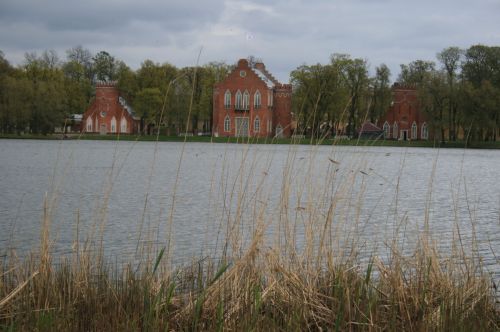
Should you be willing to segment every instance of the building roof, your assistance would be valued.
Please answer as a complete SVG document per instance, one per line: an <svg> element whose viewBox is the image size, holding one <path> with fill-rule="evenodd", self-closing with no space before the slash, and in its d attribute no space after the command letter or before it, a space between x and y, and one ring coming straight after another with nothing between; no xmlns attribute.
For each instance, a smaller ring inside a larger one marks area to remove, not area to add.
<svg viewBox="0 0 500 332"><path fill-rule="evenodd" d="M379 132L383 131L382 129L378 127L374 124L370 122L364 122L360 130L360 134L361 132L365 133L374 132Z"/></svg>
<svg viewBox="0 0 500 332"><path fill-rule="evenodd" d="M272 83L272 80L268 78L266 74L262 71L254 67L250 69L254 72L259 76L259 78L265 82L268 88L273 88L275 85L273 81Z"/></svg>
<svg viewBox="0 0 500 332"><path fill-rule="evenodd" d="M119 100L118 98L120 104L129 114L129 115L135 119L139 119L136 115L132 108L123 97L119 96Z"/></svg>

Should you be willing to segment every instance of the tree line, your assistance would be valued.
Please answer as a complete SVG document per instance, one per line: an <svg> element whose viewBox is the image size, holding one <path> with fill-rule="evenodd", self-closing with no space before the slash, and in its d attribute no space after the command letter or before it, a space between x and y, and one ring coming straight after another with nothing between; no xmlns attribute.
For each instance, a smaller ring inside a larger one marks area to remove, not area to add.
<svg viewBox="0 0 500 332"><path fill-rule="evenodd" d="M119 89L141 119L141 125L145 134L160 125L166 134L176 134L185 131L190 108L190 130L208 132L211 128L213 89L215 83L223 79L232 70L232 65L221 62L213 62L203 66L178 68L171 64L145 60L137 70L133 70L122 61L104 51L94 54L80 45L66 51L65 59L61 59L55 51L44 51L41 55L27 53L22 65L15 67L8 62L0 50L0 132L5 133L50 133L63 124L70 114L83 113L94 97L96 81L116 81ZM413 85L417 88L422 111L426 113L431 129L437 139L454 141L464 137L473 140L498 140L500 124L500 47L475 45L465 49L451 46L438 53L435 61L417 60L401 65L401 70L396 80L401 83ZM292 108L297 125L296 133L317 136L340 134L354 136L363 122L368 121L375 123L383 117L391 103L391 72L385 64L378 66L370 76L368 60L334 53L327 64L301 65L291 72L291 82L293 86Z"/></svg>
<svg viewBox="0 0 500 332"><path fill-rule="evenodd" d="M131 105L140 119L144 133L152 132L152 128L162 126L166 134L175 134L185 131L190 108L190 130L210 131L211 122L213 86L227 75L232 66L219 62L213 62L204 66L179 68L168 63L159 64L146 59L135 72L123 62L104 50L94 55L87 49L77 46L66 51L66 58L61 60L55 51L45 51L40 55L33 53L27 53L22 65L13 68L0 50L0 133L23 133L46 134L63 125L70 115L83 113L91 103L95 95L95 84L100 81L115 81L122 94Z"/></svg>
<svg viewBox="0 0 500 332"><path fill-rule="evenodd" d="M425 113L435 138L442 141L455 141L459 138L478 141L497 141L500 128L500 48L481 45L475 45L465 49L454 47L447 47L437 54L436 61L417 60L401 65L401 70L397 78L398 82L416 87L421 110ZM369 76L369 68L367 60L359 58L353 58L345 54L332 54L329 64L302 65L290 73L294 91L293 105L295 117L298 121L298 130L307 135L326 136L333 134L356 135L356 131L366 120L375 123L383 118L392 100L391 93L390 70L384 63L377 67L373 75Z"/></svg>

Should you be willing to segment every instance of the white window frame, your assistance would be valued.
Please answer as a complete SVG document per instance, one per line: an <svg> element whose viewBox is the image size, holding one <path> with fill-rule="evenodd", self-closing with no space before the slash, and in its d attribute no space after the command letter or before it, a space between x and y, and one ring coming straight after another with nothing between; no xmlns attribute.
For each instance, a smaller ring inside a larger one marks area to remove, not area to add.
<svg viewBox="0 0 500 332"><path fill-rule="evenodd" d="M417 140L415 139L419 138L417 137L418 133L418 127L415 121L412 123L411 132L411 139Z"/></svg>
<svg viewBox="0 0 500 332"><path fill-rule="evenodd" d="M282 124L278 124L276 127L275 132L275 137L278 138L282 138L283 136L284 130L282 126L280 125Z"/></svg>
<svg viewBox="0 0 500 332"><path fill-rule="evenodd" d="M249 109L249 105L250 95L248 91L249 90L245 90L243 94L243 108L244 110L248 110Z"/></svg>
<svg viewBox="0 0 500 332"><path fill-rule="evenodd" d="M117 122L115 116L113 116L111 120L111 133L115 133L117 132L116 128L117 130Z"/></svg>
<svg viewBox="0 0 500 332"><path fill-rule="evenodd" d="M385 139L390 138L390 127L391 127L387 121L386 121L383 126L384 136Z"/></svg>
<svg viewBox="0 0 500 332"><path fill-rule="evenodd" d="M92 117L89 116L86 121L86 132L92 132L92 128L93 122Z"/></svg>
<svg viewBox="0 0 500 332"><path fill-rule="evenodd" d="M226 115L225 119L224 120L224 131L226 132L230 132L231 128L231 120L229 116L230 115Z"/></svg>
<svg viewBox="0 0 500 332"><path fill-rule="evenodd" d="M123 133L127 133L127 128L128 126L127 121L125 117L122 117L120 123L120 132Z"/></svg>
<svg viewBox="0 0 500 332"><path fill-rule="evenodd" d="M257 90L254 95L254 109L259 109L261 106L261 95L259 90Z"/></svg>
<svg viewBox="0 0 500 332"><path fill-rule="evenodd" d="M426 122L424 122L421 127L421 139L428 140L429 135L428 134L428 126Z"/></svg>
<svg viewBox="0 0 500 332"><path fill-rule="evenodd" d="M239 89L236 93L235 100L235 105L237 109L241 109L242 107L242 100L243 102L242 94L240 90Z"/></svg>
<svg viewBox="0 0 500 332"><path fill-rule="evenodd" d="M255 133L259 133L260 131L260 119L257 115L254 120L254 131Z"/></svg>
<svg viewBox="0 0 500 332"><path fill-rule="evenodd" d="M224 95L224 107L225 109L229 109L231 106L231 92L228 90L227 89Z"/></svg>

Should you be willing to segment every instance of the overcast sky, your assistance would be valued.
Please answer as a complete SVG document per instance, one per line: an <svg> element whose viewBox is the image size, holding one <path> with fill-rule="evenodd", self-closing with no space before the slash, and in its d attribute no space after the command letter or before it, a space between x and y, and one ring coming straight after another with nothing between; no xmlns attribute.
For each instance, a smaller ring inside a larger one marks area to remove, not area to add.
<svg viewBox="0 0 500 332"><path fill-rule="evenodd" d="M303 64L327 63L332 53L345 53L368 60L371 70L384 62L391 69L393 81L398 76L400 64L418 59L435 60L436 53L449 46L469 47L474 44L500 45L500 0L330 0L285 0L271 1L257 0L241 1L219 0L77 0L0 0L0 48L9 62L16 65L22 63L26 52L42 52L47 49L55 49L61 58L65 58L65 50L80 44L95 54L103 49L136 70L146 58L160 63L169 62L179 67L195 65L198 54L202 47L200 64L216 61L234 63L240 58L252 55L262 59L270 71L281 81L288 82L290 71Z"/></svg>

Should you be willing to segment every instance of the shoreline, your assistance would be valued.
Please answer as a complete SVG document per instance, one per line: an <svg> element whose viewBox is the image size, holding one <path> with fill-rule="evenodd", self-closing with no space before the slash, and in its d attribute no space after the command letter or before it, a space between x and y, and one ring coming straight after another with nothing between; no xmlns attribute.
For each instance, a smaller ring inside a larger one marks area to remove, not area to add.
<svg viewBox="0 0 500 332"><path fill-rule="evenodd" d="M329 138L325 139L297 138L247 138L225 137L199 136L169 136L143 135L85 135L71 134L65 137L60 134L38 135L30 135L0 134L0 139L23 139L46 140L119 140L123 141L166 142L182 142L213 143L232 143L255 144L275 144L324 145L359 146L405 147L435 148L482 149L500 149L500 141L492 142L469 142L468 144L464 141L449 142L429 141L403 141L389 140L349 139L333 139Z"/></svg>

